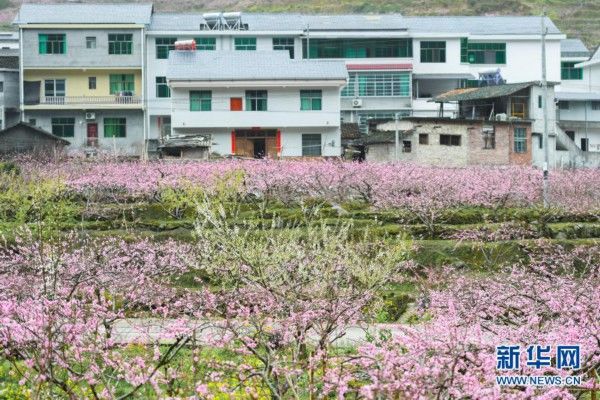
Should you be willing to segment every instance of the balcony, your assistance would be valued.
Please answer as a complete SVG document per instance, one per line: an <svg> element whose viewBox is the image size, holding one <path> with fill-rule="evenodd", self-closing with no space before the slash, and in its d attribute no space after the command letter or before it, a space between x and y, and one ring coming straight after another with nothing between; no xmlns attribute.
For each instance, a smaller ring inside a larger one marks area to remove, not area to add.
<svg viewBox="0 0 600 400"><path fill-rule="evenodd" d="M32 101L26 101L25 108L30 110L43 109L131 109L138 109L142 108L142 100L140 96L133 95L129 96L116 95L114 96L42 96Z"/></svg>
<svg viewBox="0 0 600 400"><path fill-rule="evenodd" d="M212 111L204 112L174 111L172 114L172 125L174 129L189 128L221 128L225 127L236 128L249 128L253 127L270 128L297 127L336 127L340 126L340 116L339 112L318 111L302 111L294 110L289 112L283 111Z"/></svg>

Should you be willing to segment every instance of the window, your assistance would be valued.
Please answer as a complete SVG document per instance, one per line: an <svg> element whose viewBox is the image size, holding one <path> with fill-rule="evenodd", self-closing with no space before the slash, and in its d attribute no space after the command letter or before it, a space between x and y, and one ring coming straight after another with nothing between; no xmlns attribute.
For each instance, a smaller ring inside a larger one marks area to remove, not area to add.
<svg viewBox="0 0 600 400"><path fill-rule="evenodd" d="M230 111L242 111L243 109L243 99L238 97L231 97L230 100Z"/></svg>
<svg viewBox="0 0 600 400"><path fill-rule="evenodd" d="M0 93L4 92L4 82L1 82L0 80Z"/></svg>
<svg viewBox="0 0 600 400"><path fill-rule="evenodd" d="M514 152L517 153L525 153L527 150L527 139L526 128L519 127L515 127L514 130Z"/></svg>
<svg viewBox="0 0 600 400"><path fill-rule="evenodd" d="M75 118L51 118L52 130L52 134L59 137L74 137Z"/></svg>
<svg viewBox="0 0 600 400"><path fill-rule="evenodd" d="M379 72L377 73L350 73L349 82L342 92L342 97L393 97L410 97L410 73L406 72Z"/></svg>
<svg viewBox="0 0 600 400"><path fill-rule="evenodd" d="M456 135L440 134L440 145L451 146L461 146L461 137L460 135Z"/></svg>
<svg viewBox="0 0 600 400"><path fill-rule="evenodd" d="M212 91L190 91L189 95L190 105L190 111L211 111L212 107Z"/></svg>
<svg viewBox="0 0 600 400"><path fill-rule="evenodd" d="M592 110L596 111L600 111L600 101L593 101L592 100L591 105Z"/></svg>
<svg viewBox="0 0 600 400"><path fill-rule="evenodd" d="M37 120L34 118L30 118L29 120L29 124L33 126L36 126L37 124Z"/></svg>
<svg viewBox="0 0 600 400"><path fill-rule="evenodd" d="M278 38L273 38L273 50L285 50L289 51L290 57L292 60L294 57L294 38L288 37L282 37Z"/></svg>
<svg viewBox="0 0 600 400"><path fill-rule="evenodd" d="M170 50L174 50L174 44L177 40L177 38L171 37L165 38L155 38L156 58L159 59L167 59Z"/></svg>
<svg viewBox="0 0 600 400"><path fill-rule="evenodd" d="M86 37L86 48L89 49L95 49L96 47L96 37Z"/></svg>
<svg viewBox="0 0 600 400"><path fill-rule="evenodd" d="M482 133L483 145L483 149L495 149L495 130L492 126L492 128L484 128L483 132Z"/></svg>
<svg viewBox="0 0 600 400"><path fill-rule="evenodd" d="M565 133L574 143L575 139L575 131L565 131Z"/></svg>
<svg viewBox="0 0 600 400"><path fill-rule="evenodd" d="M108 34L108 53L112 55L123 55L132 54L132 34Z"/></svg>
<svg viewBox="0 0 600 400"><path fill-rule="evenodd" d="M542 96L540 95L538 95L538 108L542 109L541 108L543 107Z"/></svg>
<svg viewBox="0 0 600 400"><path fill-rule="evenodd" d="M256 50L256 38L247 37L243 37L241 38L235 38L234 40L235 50Z"/></svg>
<svg viewBox="0 0 600 400"><path fill-rule="evenodd" d="M322 144L321 143L321 134L302 134L302 156L321 156L322 152L321 151Z"/></svg>
<svg viewBox="0 0 600 400"><path fill-rule="evenodd" d="M126 118L104 118L104 137L110 138L111 137L118 138L122 138L126 137Z"/></svg>
<svg viewBox="0 0 600 400"><path fill-rule="evenodd" d="M558 105L560 110L568 110L570 109L570 105L568 101L559 101Z"/></svg>
<svg viewBox="0 0 600 400"><path fill-rule="evenodd" d="M574 62L561 62L561 80L583 80L583 69L573 67L578 63Z"/></svg>
<svg viewBox="0 0 600 400"><path fill-rule="evenodd" d="M539 149L543 149L543 137L542 135L538 135L538 143Z"/></svg>
<svg viewBox="0 0 600 400"><path fill-rule="evenodd" d="M420 43L421 49L421 55L420 53L422 63L446 63L446 41L423 41Z"/></svg>
<svg viewBox="0 0 600 400"><path fill-rule="evenodd" d="M463 38L461 41L461 63L480 64L506 64L506 43L479 43L481 42L473 43L469 42L467 38Z"/></svg>
<svg viewBox="0 0 600 400"><path fill-rule="evenodd" d="M404 153L410 153L412 150L412 142L409 140L403 140L403 144L402 151Z"/></svg>
<svg viewBox="0 0 600 400"><path fill-rule="evenodd" d="M300 109L303 110L313 110L313 111L322 109L322 90L301 90L300 93L301 105Z"/></svg>
<svg viewBox="0 0 600 400"><path fill-rule="evenodd" d="M118 94L121 92L130 92L132 96L135 89L135 78L133 74L111 74L109 77L109 85L110 94Z"/></svg>
<svg viewBox="0 0 600 400"><path fill-rule="evenodd" d="M66 54L66 34L38 34L39 44L39 54Z"/></svg>
<svg viewBox="0 0 600 400"><path fill-rule="evenodd" d="M419 134L419 144L422 145L428 145L429 143L429 134Z"/></svg>
<svg viewBox="0 0 600 400"><path fill-rule="evenodd" d="M216 38L212 37L208 37L206 38L195 38L196 46L196 50L204 51L209 50L216 50Z"/></svg>
<svg viewBox="0 0 600 400"><path fill-rule="evenodd" d="M65 97L65 79L52 79L50 80L45 80L44 85L44 91L46 97Z"/></svg>
<svg viewBox="0 0 600 400"><path fill-rule="evenodd" d="M267 91L263 90L250 90L245 92L246 102L246 111L267 111Z"/></svg>
<svg viewBox="0 0 600 400"><path fill-rule="evenodd" d="M168 86L166 77L156 77L155 82L156 80L156 97L159 98L169 98L170 96L170 89Z"/></svg>
<svg viewBox="0 0 600 400"><path fill-rule="evenodd" d="M409 58L413 56L412 43L412 39L310 39L310 52L308 52L308 58ZM303 58L307 58L307 44L307 40L303 38Z"/></svg>
<svg viewBox="0 0 600 400"><path fill-rule="evenodd" d="M589 138L582 138L580 139L581 147L580 145L581 150L585 152L589 151Z"/></svg>
<svg viewBox="0 0 600 400"><path fill-rule="evenodd" d="M91 90L95 90L97 86L97 81L96 77L88 77L88 89Z"/></svg>

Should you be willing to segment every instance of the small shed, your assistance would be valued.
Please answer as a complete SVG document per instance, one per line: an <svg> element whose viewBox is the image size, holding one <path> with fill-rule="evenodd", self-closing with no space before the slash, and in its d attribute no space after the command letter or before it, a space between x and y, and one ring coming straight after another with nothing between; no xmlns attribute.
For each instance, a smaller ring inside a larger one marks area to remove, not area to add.
<svg viewBox="0 0 600 400"><path fill-rule="evenodd" d="M17 124L0 131L0 154L33 153L52 153L63 150L70 142L40 128L23 122Z"/></svg>
<svg viewBox="0 0 600 400"><path fill-rule="evenodd" d="M177 158L201 160L208 160L210 147L211 143L209 135L195 135L193 136L172 136L167 138L158 148L163 158Z"/></svg>

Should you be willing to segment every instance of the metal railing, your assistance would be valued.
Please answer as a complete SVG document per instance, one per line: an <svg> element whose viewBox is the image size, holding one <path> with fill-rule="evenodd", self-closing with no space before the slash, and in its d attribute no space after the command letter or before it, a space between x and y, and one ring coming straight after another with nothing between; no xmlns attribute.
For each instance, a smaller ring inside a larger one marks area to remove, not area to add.
<svg viewBox="0 0 600 400"><path fill-rule="evenodd" d="M69 105L92 104L104 105L121 104L141 104L141 96L45 96L40 98L40 104L49 105Z"/></svg>

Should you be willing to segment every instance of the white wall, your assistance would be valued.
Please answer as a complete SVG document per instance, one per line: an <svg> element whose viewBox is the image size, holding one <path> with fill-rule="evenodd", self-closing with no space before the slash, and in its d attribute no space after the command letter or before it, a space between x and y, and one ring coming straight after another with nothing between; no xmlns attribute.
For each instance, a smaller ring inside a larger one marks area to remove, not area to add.
<svg viewBox="0 0 600 400"><path fill-rule="evenodd" d="M229 88L203 89L200 82L195 89L186 89L176 88L171 91L171 98L173 111L172 118L172 125L173 129L182 128L222 127L235 128L267 127L271 128L323 126L340 127L340 89L336 87L329 87L325 88L310 86L287 88L268 88L267 111L230 111L230 97L242 97L245 109L245 90L261 90L261 88ZM189 111L189 90L212 90L212 111L208 112L194 111ZM322 90L322 111L300 111L300 91L305 89L317 89Z"/></svg>

